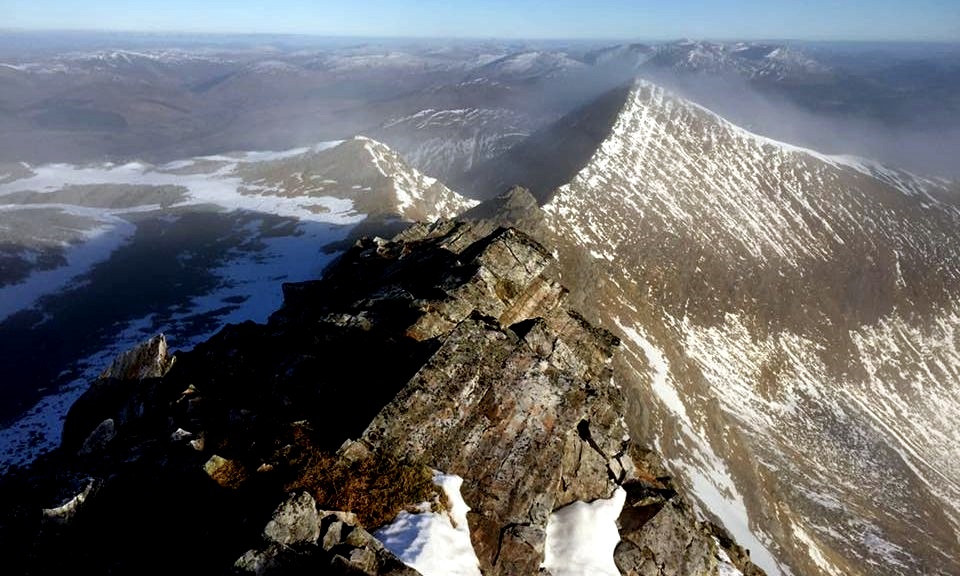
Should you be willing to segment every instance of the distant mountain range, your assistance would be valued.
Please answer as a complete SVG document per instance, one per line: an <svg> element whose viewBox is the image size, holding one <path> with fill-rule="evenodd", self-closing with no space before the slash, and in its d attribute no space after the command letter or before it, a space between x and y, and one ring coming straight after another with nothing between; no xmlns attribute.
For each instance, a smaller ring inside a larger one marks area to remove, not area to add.
<svg viewBox="0 0 960 576"><path fill-rule="evenodd" d="M889 56L883 66L870 54L858 58L840 49L796 43L679 41L670 43L587 46L530 45L488 42L464 43L449 47L410 43L376 43L318 48L252 44L74 51L43 57L0 53L0 158L33 162L147 159L156 163L232 149L280 149L367 133L385 140L419 169L439 178L455 177L516 142L516 134L533 132L635 75L646 76L775 137L823 147L838 141L838 152L865 152L895 161L907 155L906 145L871 143L884 137L849 128L847 138L832 138L828 127L854 121L923 132L937 131L948 144L909 158L918 169L950 170L949 155L958 125L960 69L955 60L934 51L923 61L913 55ZM826 118L817 138L814 130L785 132L766 110L761 118L750 117L752 92ZM437 128L435 139L456 132L457 146L422 148ZM444 126L402 121L429 112L447 117ZM474 110L454 129L449 118L460 110ZM477 126L477 114L490 118Z"/></svg>

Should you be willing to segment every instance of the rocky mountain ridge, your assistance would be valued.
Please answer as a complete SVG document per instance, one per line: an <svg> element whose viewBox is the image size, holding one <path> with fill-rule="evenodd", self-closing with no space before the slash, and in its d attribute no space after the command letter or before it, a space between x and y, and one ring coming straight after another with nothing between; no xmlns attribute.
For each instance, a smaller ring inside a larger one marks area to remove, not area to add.
<svg viewBox="0 0 960 576"><path fill-rule="evenodd" d="M346 252L321 281L285 285L284 305L264 324L231 325L191 352L170 356L161 336L117 360L70 410L61 448L28 468L7 475L0 485L0 542L11 573L43 573L67 568L116 573L225 572L269 574L310 569L324 573L416 574L369 535L399 512L433 500L442 514L445 501L430 482L431 469L462 476L470 535L479 569L485 574L540 574L551 513L577 501L594 501L622 493L625 503L618 522L621 540L613 559L623 574L715 574L735 567L749 575L760 573L724 531L698 520L652 452L631 439L622 416L627 398L613 380L612 358L619 341L569 308L550 252L530 237L489 219L418 224L391 240L365 239ZM508 217L510 212L493 205L492 213Z"/></svg>

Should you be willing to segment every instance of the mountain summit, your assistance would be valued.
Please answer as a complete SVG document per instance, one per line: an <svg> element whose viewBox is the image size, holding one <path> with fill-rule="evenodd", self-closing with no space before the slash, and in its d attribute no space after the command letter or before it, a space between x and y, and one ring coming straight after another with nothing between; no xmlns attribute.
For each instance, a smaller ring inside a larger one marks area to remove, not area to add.
<svg viewBox="0 0 960 576"><path fill-rule="evenodd" d="M564 280L591 319L617 333L625 348L624 387L655 408L630 422L643 428L704 506L721 520L770 574L948 574L960 571L957 532L960 527L960 428L952 416L960 412L957 318L960 313L960 194L951 183L921 178L856 158L828 156L759 137L653 84L641 82L615 93L618 104L611 115L611 96L574 114L544 132L555 142L583 142L583 134L603 134L583 164L567 184L540 190L548 233L558 240ZM518 182L543 182L544 161L516 160Z"/></svg>

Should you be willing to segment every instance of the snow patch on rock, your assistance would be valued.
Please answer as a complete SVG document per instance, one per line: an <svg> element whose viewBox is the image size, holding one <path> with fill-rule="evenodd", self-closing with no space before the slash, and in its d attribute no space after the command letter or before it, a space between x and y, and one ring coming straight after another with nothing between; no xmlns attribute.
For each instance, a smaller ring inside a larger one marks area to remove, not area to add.
<svg viewBox="0 0 960 576"><path fill-rule="evenodd" d="M588 502L577 501L552 513L547 524L543 567L554 576L620 576L619 571L613 559L613 553L620 539L616 522L622 511L626 498L626 490L618 487L611 498Z"/></svg>
<svg viewBox="0 0 960 576"><path fill-rule="evenodd" d="M417 513L401 511L396 520L374 532L374 536L406 564L426 576L480 576L479 563L471 541L467 513L470 509L461 496L460 490L463 480L460 476L436 473L433 481L443 489L449 503L450 508L444 512L430 512L430 503L423 503L424 511Z"/></svg>

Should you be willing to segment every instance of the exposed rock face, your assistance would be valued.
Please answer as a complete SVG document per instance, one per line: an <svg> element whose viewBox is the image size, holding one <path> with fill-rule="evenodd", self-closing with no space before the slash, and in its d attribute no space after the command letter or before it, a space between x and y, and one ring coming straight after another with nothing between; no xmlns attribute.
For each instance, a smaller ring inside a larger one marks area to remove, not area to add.
<svg viewBox="0 0 960 576"><path fill-rule="evenodd" d="M136 385L143 380L159 378L165 375L175 363L175 358L169 354L166 339L160 334L121 354L108 366L90 388L77 402L70 416L65 423L62 444L62 448L77 450L82 455L89 454L102 450L116 435L117 429L139 418L141 405L150 402L149 398L139 396L150 389Z"/></svg>
<svg viewBox="0 0 960 576"><path fill-rule="evenodd" d="M429 312L414 327L418 336L428 333L420 325L440 326L451 319L447 311L472 309L471 316L457 320L433 356L392 402L379 413L361 437L374 450L393 450L403 458L427 461L431 466L466 478L462 494L474 509L471 519L475 548L486 573L534 574L541 560L545 525L551 510L573 500L609 497L614 487L608 468L620 469L626 430L619 417L623 397L612 385L609 359L617 340L562 308L563 290L540 275L552 259L539 245L511 230L501 230L481 241L489 243L473 261L482 264L471 280L450 295L462 305Z"/></svg>
<svg viewBox="0 0 960 576"><path fill-rule="evenodd" d="M140 380L161 377L168 371L173 364L175 359L169 355L166 340L162 334L150 339L138 346L119 355L101 374L100 379L105 380Z"/></svg>
<svg viewBox="0 0 960 576"><path fill-rule="evenodd" d="M0 488L0 541L11 564L29 572L88 570L96 573L187 572L301 573L415 574L370 537L369 532L422 502L438 502L430 468L461 476L474 548L484 574L537 574L543 559L545 529L550 513L574 501L607 498L621 485L628 495L621 522L624 541L616 556L625 573L690 574L715 574L722 556L712 532L694 518L652 455L631 442L624 419L626 397L613 380L613 356L620 341L570 309L550 251L529 236L486 219L470 223L450 221L415 225L392 240L362 239L320 281L284 286L285 304L264 326L249 323L228 327L192 352L181 354L172 369L147 372L124 360L72 408L62 450L7 478ZM503 199L504 218L522 217L531 199L523 190ZM29 520L41 509L64 509L56 523Z"/></svg>

